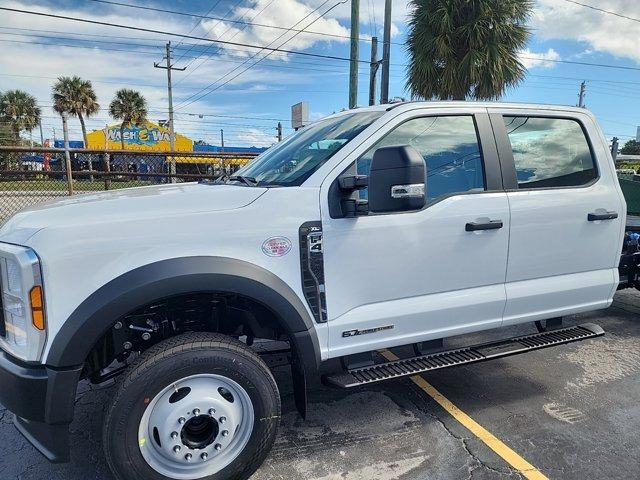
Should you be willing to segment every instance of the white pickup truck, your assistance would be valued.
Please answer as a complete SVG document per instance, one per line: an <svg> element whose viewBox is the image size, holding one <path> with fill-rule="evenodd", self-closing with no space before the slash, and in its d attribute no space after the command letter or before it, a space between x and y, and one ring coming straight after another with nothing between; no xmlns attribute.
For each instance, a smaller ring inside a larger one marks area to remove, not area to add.
<svg viewBox="0 0 640 480"><path fill-rule="evenodd" d="M312 124L267 151L232 176L213 182L172 184L77 196L21 211L0 228L0 402L15 414L15 426L53 463L70 460L69 432L77 383L84 378L99 384L116 377L117 385L104 421L104 451L116 479L246 479L258 468L274 443L281 410L279 390L267 364L275 355L261 353L271 345L287 345L276 352L290 360L296 405L303 416L306 411L306 384L323 369L325 384L345 388L595 337L604 333L596 324L562 327L561 316L609 307L617 287L637 285L638 234L625 233L626 206L604 135L588 110L568 107L466 102L410 102L341 112ZM443 342L446 337L535 321L540 333L448 351ZM413 344L416 357L381 363L376 350Z"/></svg>

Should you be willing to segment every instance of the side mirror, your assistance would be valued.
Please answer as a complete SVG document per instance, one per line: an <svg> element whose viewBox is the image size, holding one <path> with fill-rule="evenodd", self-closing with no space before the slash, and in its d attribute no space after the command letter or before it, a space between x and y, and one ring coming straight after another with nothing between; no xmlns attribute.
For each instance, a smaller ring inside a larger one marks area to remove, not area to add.
<svg viewBox="0 0 640 480"><path fill-rule="evenodd" d="M373 155L370 170L368 192L368 201L369 211L373 213L380 213L419 210L426 204L426 163L421 154L414 148L410 146L393 146L378 148Z"/></svg>

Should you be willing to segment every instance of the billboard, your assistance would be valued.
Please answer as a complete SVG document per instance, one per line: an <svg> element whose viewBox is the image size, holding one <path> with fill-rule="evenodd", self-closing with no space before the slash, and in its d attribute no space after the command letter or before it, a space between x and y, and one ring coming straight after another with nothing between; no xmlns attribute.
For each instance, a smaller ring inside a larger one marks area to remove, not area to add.
<svg viewBox="0 0 640 480"><path fill-rule="evenodd" d="M299 128L303 127L309 123L309 106L308 102L301 102L296 104L291 107L291 116L292 128L297 130Z"/></svg>
<svg viewBox="0 0 640 480"><path fill-rule="evenodd" d="M121 135L124 140L124 148L130 150L157 151L170 151L170 134L169 129L152 122L146 122L139 124L133 125L126 127L121 131L119 124L108 126L101 130L97 130L92 132L87 135L88 149L121 149ZM193 151L193 141L186 137L176 133L175 136L175 151Z"/></svg>

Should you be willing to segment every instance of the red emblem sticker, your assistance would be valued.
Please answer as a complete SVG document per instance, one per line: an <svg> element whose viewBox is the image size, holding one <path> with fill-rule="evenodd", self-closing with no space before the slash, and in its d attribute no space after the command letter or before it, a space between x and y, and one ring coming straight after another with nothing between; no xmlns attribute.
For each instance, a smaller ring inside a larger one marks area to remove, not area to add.
<svg viewBox="0 0 640 480"><path fill-rule="evenodd" d="M291 241L286 237L272 237L264 241L262 245L262 250L265 255L272 257L281 257L287 254L291 250L292 246Z"/></svg>

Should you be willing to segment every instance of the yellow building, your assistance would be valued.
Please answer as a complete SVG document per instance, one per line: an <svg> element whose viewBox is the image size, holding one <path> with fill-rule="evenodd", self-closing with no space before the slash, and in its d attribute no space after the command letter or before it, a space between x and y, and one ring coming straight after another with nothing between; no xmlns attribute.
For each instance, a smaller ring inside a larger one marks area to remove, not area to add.
<svg viewBox="0 0 640 480"><path fill-rule="evenodd" d="M126 150L149 151L170 151L170 134L168 129L155 123L148 121L142 124L132 126L123 130L124 146ZM118 150L122 148L120 139L121 135L120 124L116 124L101 130L96 130L87 134L87 148L99 150L107 149L112 150ZM185 136L175 133L175 151L193 151L193 141Z"/></svg>

